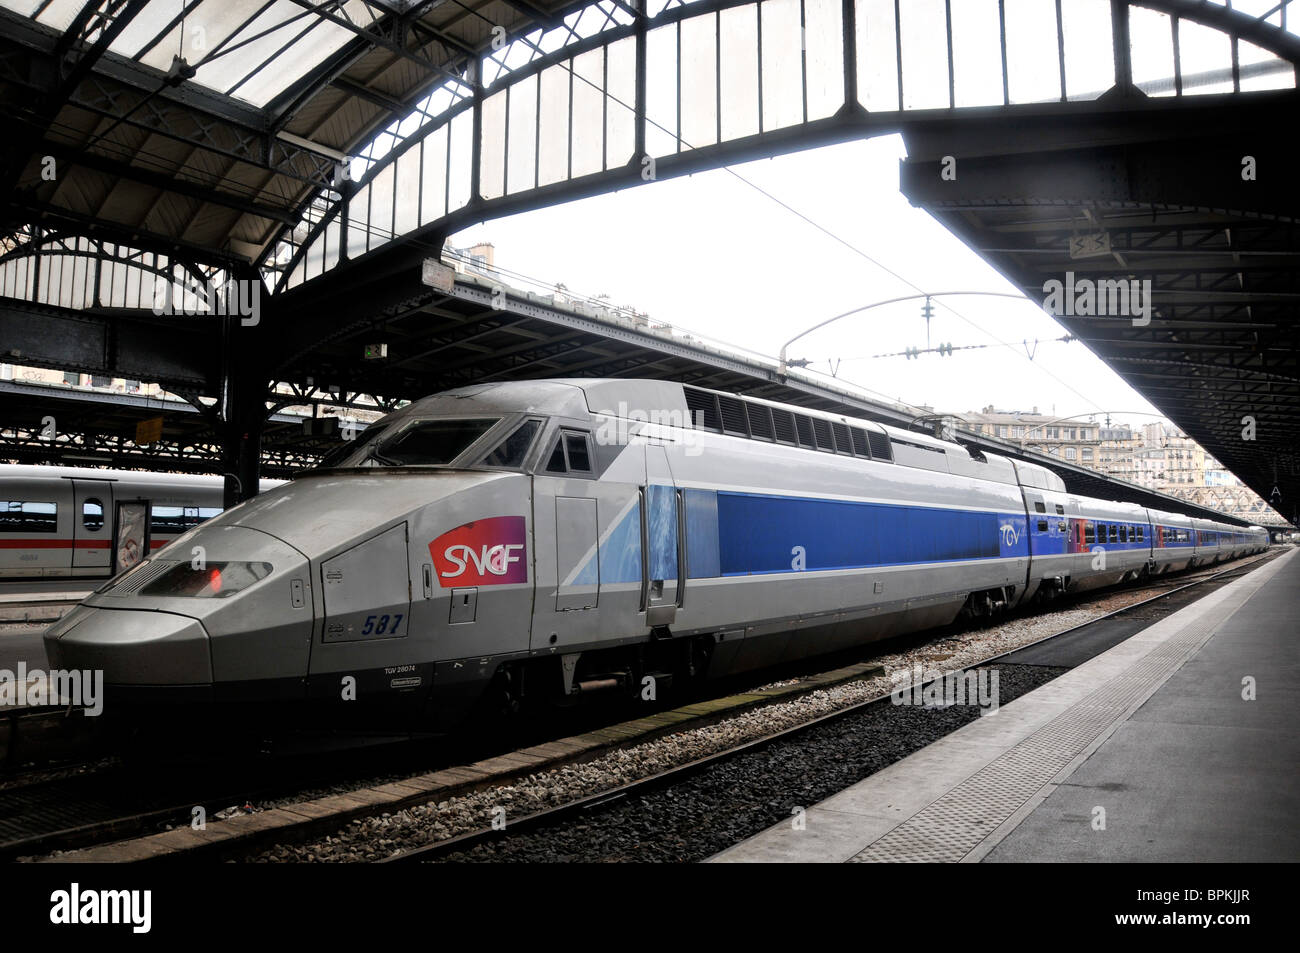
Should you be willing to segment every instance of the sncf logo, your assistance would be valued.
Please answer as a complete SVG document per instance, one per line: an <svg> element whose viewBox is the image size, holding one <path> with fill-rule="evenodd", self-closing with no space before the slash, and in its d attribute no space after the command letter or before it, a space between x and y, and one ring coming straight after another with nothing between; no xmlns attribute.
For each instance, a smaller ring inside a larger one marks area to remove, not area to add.
<svg viewBox="0 0 1300 953"><path fill-rule="evenodd" d="M429 544L431 553L441 586L488 585L527 582L526 535L526 521L521 515L483 519L465 524L443 534Z"/></svg>

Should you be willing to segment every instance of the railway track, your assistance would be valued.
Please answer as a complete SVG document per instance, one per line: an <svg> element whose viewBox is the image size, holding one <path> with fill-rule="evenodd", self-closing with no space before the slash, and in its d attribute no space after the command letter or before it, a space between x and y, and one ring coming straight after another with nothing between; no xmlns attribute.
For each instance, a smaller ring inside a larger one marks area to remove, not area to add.
<svg viewBox="0 0 1300 953"><path fill-rule="evenodd" d="M626 807L624 814L662 815L662 794L684 786L724 766L789 742L798 742L830 727L842 725L871 711L898 712L889 692L798 724L618 786L508 820L506 824L488 825L447 839L397 852L376 862L383 863L408 863L510 859L558 859L588 861L641 858L626 855L611 857L606 846L611 839L600 832L602 816ZM1146 625L1169 610L1163 604L1212 582L1225 584L1258 567L1260 559L1243 566L1233 566L1172 582L1161 592L1055 634L997 654L965 668L1002 668L1005 660L1050 643L1058 645L1075 640L1091 643L1070 666L1027 666L1043 669L1043 684L1115 644ZM590 854L563 854L564 847L511 848L512 844L531 838L543 843L550 832L574 824L582 827L580 835L568 839L594 845ZM754 830L738 835L736 842L789 816L777 811ZM641 829L649 827L622 815L610 824ZM681 797L673 802L672 813L681 813ZM836 784L840 790L861 778ZM731 771L733 777L746 776L746 771ZM891 760L901 760L909 751Z"/></svg>
<svg viewBox="0 0 1300 953"><path fill-rule="evenodd" d="M295 777L290 775L268 782L265 777L248 780L226 777L219 786L198 779L174 786L142 787L132 776L98 773L0 789L0 858L33 855L59 849L91 845L149 832L168 822L188 826L192 807L202 804L209 811L262 798L273 798L314 785L339 784L349 773L305 771ZM512 832L563 815L555 812L585 811L609 800L624 798L645 784L644 791L701 770L723 758L766 745L852 713L870 702L827 715L721 754L702 759L626 786L597 794L531 817L511 821ZM1250 570L1257 560L1210 573L1204 571L1130 588L1162 590L1153 596L1092 621L1099 622L1167 598L1177 592ZM1079 605L1122 594L1124 590L1110 590L1077 600ZM923 643L937 638L934 631L902 640L907 644ZM488 828L469 837L490 838L501 834ZM432 848L434 853L451 850L447 841ZM999 622L969 625L962 628L984 628ZM376 772L392 778L394 771ZM445 756L440 763L453 763ZM986 661L993 662L1005 652Z"/></svg>

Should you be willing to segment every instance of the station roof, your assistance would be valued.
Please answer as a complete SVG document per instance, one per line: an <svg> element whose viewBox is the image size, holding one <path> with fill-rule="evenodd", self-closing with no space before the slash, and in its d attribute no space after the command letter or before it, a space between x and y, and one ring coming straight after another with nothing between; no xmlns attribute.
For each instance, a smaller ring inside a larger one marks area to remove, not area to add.
<svg viewBox="0 0 1300 953"><path fill-rule="evenodd" d="M1287 170L1289 133L1276 126L1279 115L1296 115L1300 97L1290 90L1259 94L1248 103L1211 95L1176 101L1132 94L1123 102L1101 103L1092 116L1076 117L1068 128L1047 118L1022 116L1014 126L993 117L979 129L954 136L953 130L916 128L905 135L910 153L902 168L902 190L1037 302L1045 302L1058 285L1063 293L1058 321L1147 400L1293 523L1300 515L1300 187ZM939 184L936 169L944 153L963 150L957 182ZM1124 295L1102 281L1121 282L1136 294L1125 309ZM1105 304L1088 305L1086 294L1104 292ZM1266 178L1257 174L1261 162L1273 170Z"/></svg>
<svg viewBox="0 0 1300 953"><path fill-rule="evenodd" d="M307 204L338 179L339 167L386 128L419 112L435 86L451 82L444 95L469 94L466 71L499 29L512 36L535 25L554 26L566 9L583 6L570 0L355 0L321 4L304 0L132 0L110 4L42 0L0 0L0 50L17 66L0 76L0 90L18 124L3 187L22 184L6 211L11 222L36 220L176 257L191 257L238 272L261 259L282 227L296 227ZM42 175L47 155L57 162L57 176Z"/></svg>

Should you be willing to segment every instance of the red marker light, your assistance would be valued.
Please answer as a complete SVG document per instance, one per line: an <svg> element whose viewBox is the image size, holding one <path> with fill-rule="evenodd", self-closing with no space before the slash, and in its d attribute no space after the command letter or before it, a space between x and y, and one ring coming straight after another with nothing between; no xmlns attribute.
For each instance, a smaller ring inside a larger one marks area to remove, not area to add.
<svg viewBox="0 0 1300 953"><path fill-rule="evenodd" d="M208 586L211 591L215 593L221 591L221 577L220 568L213 567L208 570Z"/></svg>

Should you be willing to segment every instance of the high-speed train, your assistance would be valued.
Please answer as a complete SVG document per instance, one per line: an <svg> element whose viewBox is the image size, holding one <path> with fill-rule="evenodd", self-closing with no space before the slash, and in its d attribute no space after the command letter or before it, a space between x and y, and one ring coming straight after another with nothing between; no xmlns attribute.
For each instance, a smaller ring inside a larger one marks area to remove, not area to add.
<svg viewBox="0 0 1300 953"><path fill-rule="evenodd" d="M160 549L187 530L222 512L223 481L221 477L48 466L0 465L0 580L38 577L105 578L132 566L151 550ZM265 480L259 488L266 491L284 481ZM137 510L139 518L134 527L130 520Z"/></svg>
<svg viewBox="0 0 1300 953"><path fill-rule="evenodd" d="M1241 556L1267 548L1267 533L1068 493L1059 477L1045 468L872 422L660 381L575 379L474 385L425 398L381 419L312 470L200 524L107 584L52 627L44 638L52 667L104 670L108 702L166 701L401 701L442 722L457 719L479 700L510 709L529 699L561 700L607 688L638 692L647 681L724 675L852 646L1049 596Z"/></svg>

